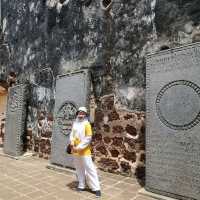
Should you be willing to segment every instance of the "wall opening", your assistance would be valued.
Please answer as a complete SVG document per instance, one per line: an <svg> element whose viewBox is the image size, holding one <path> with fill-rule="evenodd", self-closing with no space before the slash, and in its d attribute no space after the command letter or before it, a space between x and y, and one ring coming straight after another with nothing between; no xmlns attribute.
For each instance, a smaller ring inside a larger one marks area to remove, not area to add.
<svg viewBox="0 0 200 200"><path fill-rule="evenodd" d="M113 0L102 0L101 2L101 6L103 10L108 11L111 9L112 1Z"/></svg>
<svg viewBox="0 0 200 200"><path fill-rule="evenodd" d="M58 1L62 4L66 1L64 0L63 0Z"/></svg>
<svg viewBox="0 0 200 200"><path fill-rule="evenodd" d="M106 7L111 4L112 0L103 0L102 3L104 7Z"/></svg>
<svg viewBox="0 0 200 200"><path fill-rule="evenodd" d="M163 45L160 47L160 51L166 50L171 48L167 45Z"/></svg>

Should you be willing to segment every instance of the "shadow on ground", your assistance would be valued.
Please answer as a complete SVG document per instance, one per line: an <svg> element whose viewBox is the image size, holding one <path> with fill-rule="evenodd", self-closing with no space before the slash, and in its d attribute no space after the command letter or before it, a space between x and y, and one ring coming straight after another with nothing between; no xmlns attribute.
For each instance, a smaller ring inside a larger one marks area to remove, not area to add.
<svg viewBox="0 0 200 200"><path fill-rule="evenodd" d="M78 182L77 181L73 181L69 183L66 185L69 189L70 189L74 191L76 191L76 190L78 186ZM94 194L94 191L93 193L89 187L87 187L83 190L92 194Z"/></svg>

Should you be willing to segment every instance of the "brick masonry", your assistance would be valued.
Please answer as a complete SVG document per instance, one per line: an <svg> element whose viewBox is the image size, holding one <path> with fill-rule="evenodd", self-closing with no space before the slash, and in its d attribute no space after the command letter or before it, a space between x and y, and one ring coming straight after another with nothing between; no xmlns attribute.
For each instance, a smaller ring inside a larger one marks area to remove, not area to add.
<svg viewBox="0 0 200 200"><path fill-rule="evenodd" d="M120 109L116 109L115 96L113 95L109 95L101 98L100 102L96 111L94 127L93 150L94 157L96 162L101 169L109 172L113 172L131 176L135 175L140 178L144 177L144 171L145 149L145 116L144 112L133 112L125 110Z"/></svg>
<svg viewBox="0 0 200 200"><path fill-rule="evenodd" d="M0 126L0 147L3 146L5 131L5 114L4 114L1 119Z"/></svg>
<svg viewBox="0 0 200 200"><path fill-rule="evenodd" d="M25 148L27 150L35 152L38 156L42 158L49 159L51 151L51 138L52 134L53 118L52 114L47 113L38 111L37 125L38 125L37 129L38 133L37 134L33 134L33 132L31 128L27 129L26 139Z"/></svg>

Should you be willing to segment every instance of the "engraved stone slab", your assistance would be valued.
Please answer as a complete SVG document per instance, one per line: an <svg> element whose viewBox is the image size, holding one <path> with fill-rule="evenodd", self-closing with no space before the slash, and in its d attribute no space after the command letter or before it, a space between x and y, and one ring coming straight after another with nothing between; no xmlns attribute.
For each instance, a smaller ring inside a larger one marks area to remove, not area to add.
<svg viewBox="0 0 200 200"><path fill-rule="evenodd" d="M72 156L66 153L66 147L69 142L69 134L71 130L73 119L74 121L78 107L88 105L89 86L90 82L89 77L87 70L82 70L84 71L80 71L64 75L57 78L56 83L56 91L54 115L54 124L52 140L52 150L50 162L53 164L56 164L69 167L73 167L73 160Z"/></svg>
<svg viewBox="0 0 200 200"><path fill-rule="evenodd" d="M178 199L193 199L198 200L200 196L200 129L200 57L200 42L182 47L159 52L159 53L147 56L146 81L147 85L146 100L147 117L146 124L147 128L146 133L146 190Z"/></svg>
<svg viewBox="0 0 200 200"><path fill-rule="evenodd" d="M27 85L19 85L13 87L9 89L9 92L7 104L6 120L5 127L5 133L4 148L4 152L12 156L19 156L23 154L23 139L25 131L26 108L27 92Z"/></svg>

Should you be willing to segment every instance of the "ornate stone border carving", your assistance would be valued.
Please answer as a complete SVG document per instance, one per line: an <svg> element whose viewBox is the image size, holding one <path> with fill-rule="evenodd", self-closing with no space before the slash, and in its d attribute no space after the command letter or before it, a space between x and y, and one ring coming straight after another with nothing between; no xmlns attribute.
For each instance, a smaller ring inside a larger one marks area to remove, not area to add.
<svg viewBox="0 0 200 200"><path fill-rule="evenodd" d="M194 83L190 81L184 80L175 80L177 81L173 81L165 85L160 91L157 96L156 101L156 111L161 122L167 126L168 127L175 130L186 130L190 129L195 126L200 122L200 109L199 111L195 118L190 122L186 124L180 125L174 124L165 119L161 111L160 104L161 99L166 91L169 89L178 85L181 85L189 87L193 89L194 91L199 97L200 99L200 87Z"/></svg>
<svg viewBox="0 0 200 200"><path fill-rule="evenodd" d="M4 148L4 152L12 156L19 156L23 154L23 150L24 140L23 140L25 132L25 128L26 114L27 114L26 110L27 100L29 97L29 92L28 85L24 84L23 85L19 85L9 88L9 93L7 106L6 117L5 129Z"/></svg>
<svg viewBox="0 0 200 200"><path fill-rule="evenodd" d="M58 110L57 114L56 115L56 119L57 125L62 133L66 135L68 135L70 133L73 120L76 118L77 107L74 103L67 101L63 103Z"/></svg>

